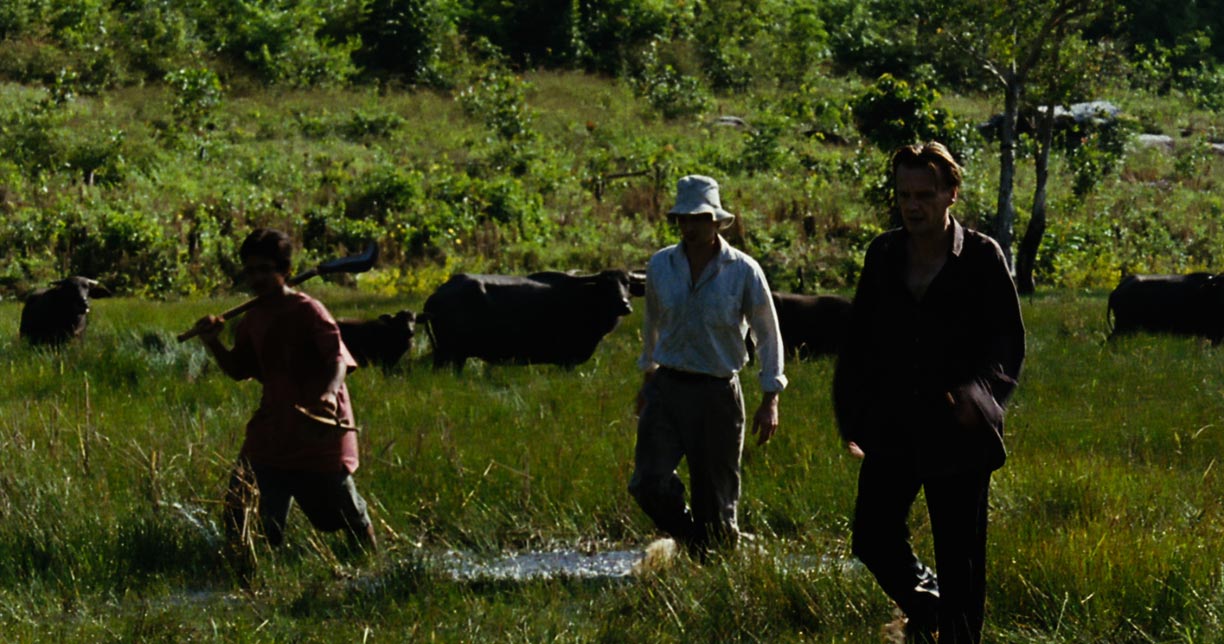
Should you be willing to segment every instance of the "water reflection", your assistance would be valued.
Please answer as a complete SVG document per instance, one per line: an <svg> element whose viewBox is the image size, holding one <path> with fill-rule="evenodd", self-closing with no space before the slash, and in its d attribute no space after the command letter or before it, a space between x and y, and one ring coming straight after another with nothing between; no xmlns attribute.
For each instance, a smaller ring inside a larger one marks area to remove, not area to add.
<svg viewBox="0 0 1224 644"><path fill-rule="evenodd" d="M659 539L643 549L623 550L585 551L569 548L507 553L498 557L482 558L452 550L433 560L433 565L438 567L455 580L524 581L546 579L627 579L668 569L687 558L671 539ZM771 553L759 547L752 549L741 549L739 555L767 560L780 574L845 574L862 566L856 560L804 553L789 552Z"/></svg>
<svg viewBox="0 0 1224 644"><path fill-rule="evenodd" d="M634 572L634 566L643 559L643 550L615 550L599 552L584 552L572 549L558 549L546 551L511 553L498 558L480 559L469 554L455 551L447 551L436 561L454 579L463 581L474 580L496 580L519 581L562 578L585 579L621 579L629 577Z"/></svg>

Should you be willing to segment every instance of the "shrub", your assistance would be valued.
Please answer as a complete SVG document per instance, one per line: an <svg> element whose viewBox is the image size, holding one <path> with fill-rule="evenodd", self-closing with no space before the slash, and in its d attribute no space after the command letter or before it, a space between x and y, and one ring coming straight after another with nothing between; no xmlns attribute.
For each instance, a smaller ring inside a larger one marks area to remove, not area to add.
<svg viewBox="0 0 1224 644"><path fill-rule="evenodd" d="M65 232L72 249L71 260L71 273L94 276L111 288L123 291L162 293L169 291L176 280L177 262L176 240L167 239L165 231L156 215L107 208L95 213L83 212Z"/></svg>
<svg viewBox="0 0 1224 644"><path fill-rule="evenodd" d="M520 77L510 72L499 58L494 57L477 67L468 86L459 92L456 98L466 115L483 120L487 128L502 140L511 141L530 138L535 135L531 128L532 114L526 104L526 95L531 86Z"/></svg>
<svg viewBox="0 0 1224 644"><path fill-rule="evenodd" d="M222 102L223 90L219 77L210 69L203 67L197 68L183 68L167 73L164 80L174 96L171 110L175 120L180 128L186 130L199 130L213 114Z"/></svg>
<svg viewBox="0 0 1224 644"><path fill-rule="evenodd" d="M830 48L833 61L842 69L853 70L870 77L889 72L906 75L913 64L911 57L906 55L906 47L897 38L898 32L891 23L890 3L874 0L865 2L860 0L835 0L821 4L820 12L823 23L839 26L830 32Z"/></svg>
<svg viewBox="0 0 1224 644"><path fill-rule="evenodd" d="M682 4L658 0L578 0L578 19L575 29L578 39L577 57L589 70L609 74L621 72L625 66L631 53L642 48L655 39L665 36L671 23L679 20L682 13L691 10Z"/></svg>
<svg viewBox="0 0 1224 644"><path fill-rule="evenodd" d="M635 88L639 96L645 97L654 109L666 119L671 120L683 117L693 117L701 115L710 108L711 98L696 78L683 73L670 62L662 60L659 53L659 41L653 42L643 56L642 68L635 81Z"/></svg>
<svg viewBox="0 0 1224 644"><path fill-rule="evenodd" d="M1207 138L1195 137L1176 149L1173 165L1175 179L1184 182L1191 182L1201 185L1200 181L1202 177L1208 176L1214 155L1213 149Z"/></svg>
<svg viewBox="0 0 1224 644"><path fill-rule="evenodd" d="M830 35L826 29L824 21L815 7L806 3L785 3L778 10L785 16L783 20L776 21L771 27L773 31L769 67L773 75L784 87L795 87L802 83L817 63L827 58L829 54Z"/></svg>
<svg viewBox="0 0 1224 644"><path fill-rule="evenodd" d="M423 178L420 172L406 170L394 165L382 165L360 179L352 193L346 198L345 209L345 217L360 219L372 219L385 224L390 213L407 211L424 197Z"/></svg>
<svg viewBox="0 0 1224 644"><path fill-rule="evenodd" d="M753 118L753 128L748 134L743 151L739 157L741 168L751 173L774 169L782 163L788 152L781 143L783 132L788 129L790 124L786 119L768 114L763 114Z"/></svg>
<svg viewBox="0 0 1224 644"><path fill-rule="evenodd" d="M751 85L756 64L750 47L760 34L763 9L758 2L743 2L736 0L714 0L707 3L697 15L692 27L693 36L702 64L702 69L713 90L721 92L742 92Z"/></svg>
<svg viewBox="0 0 1224 644"><path fill-rule="evenodd" d="M529 66L536 64L556 64L572 60L576 52L574 28L577 21L575 13L576 3L571 0L519 0L515 2L500 0L464 0L459 22L461 30L470 37L485 40L499 49L516 65Z"/></svg>
<svg viewBox="0 0 1224 644"><path fill-rule="evenodd" d="M955 142L962 137L956 122L947 111L933 106L939 97L938 91L921 81L910 83L885 73L879 77L873 86L854 100L852 106L855 124L860 133L879 148L888 151L900 146L928 140L939 140L947 143L952 151L956 154Z"/></svg>
<svg viewBox="0 0 1224 644"><path fill-rule="evenodd" d="M304 221L302 234L304 247L323 255L327 255L340 248L349 250L360 249L371 241L376 241L382 238L384 234L383 226L375 219L365 219L341 215L325 207L317 207L307 211L303 216Z"/></svg>
<svg viewBox="0 0 1224 644"><path fill-rule="evenodd" d="M403 127L406 122L404 118L393 112L385 112L377 111L369 112L359 109L354 109L350 115L349 119L344 128L344 135L351 140L386 137Z"/></svg>
<svg viewBox="0 0 1224 644"><path fill-rule="evenodd" d="M1078 139L1078 143L1067 157L1068 163L1074 175L1072 190L1077 197L1083 197L1090 193L1105 177L1111 174L1118 168L1126 153L1126 144L1132 137L1135 127L1135 122L1125 119L1118 119L1106 125L1088 130L1075 130L1082 133ZM1071 141L1075 143L1075 133L1071 133Z"/></svg>
<svg viewBox="0 0 1224 644"><path fill-rule="evenodd" d="M122 4L123 17L119 22L114 45L121 48L133 69L150 78L163 78L167 73L191 64L199 64L199 57L206 47L199 34L195 20L188 14L191 10L169 0L125 0Z"/></svg>
<svg viewBox="0 0 1224 644"><path fill-rule="evenodd" d="M1179 75L1180 84L1194 101L1197 106L1203 109L1218 112L1224 110L1224 66L1218 63L1210 64L1201 60L1198 65L1182 71Z"/></svg>
<svg viewBox="0 0 1224 644"><path fill-rule="evenodd" d="M371 0L355 27L362 44L354 54L356 62L368 71L399 76L410 82L425 82L438 85L439 77L438 65L445 38L455 30L454 17L444 10L441 0Z"/></svg>
<svg viewBox="0 0 1224 644"><path fill-rule="evenodd" d="M463 246L465 237L470 241L477 231L488 225L496 226L499 233L525 240L541 241L553 226L544 213L542 195L527 187L521 179L501 176L488 179L475 178L461 174L448 174L427 187L427 196L430 206L422 212L414 212L404 226L407 233L405 240L412 255L444 255L451 248Z"/></svg>
<svg viewBox="0 0 1224 644"><path fill-rule="evenodd" d="M0 40L12 38L26 33L43 24L52 6L51 0L7 0L0 4Z"/></svg>
<svg viewBox="0 0 1224 644"><path fill-rule="evenodd" d="M87 185L114 185L122 182L127 172L127 160L124 153L126 136L123 130L117 129L86 131L79 140L70 144L65 154L64 169L77 173L78 178Z"/></svg>
<svg viewBox="0 0 1224 644"><path fill-rule="evenodd" d="M201 21L212 25L211 38L222 51L250 65L257 74L269 82L295 87L342 84L358 72L351 55L361 47L360 36L348 34L342 42L334 42L326 33L329 15L346 13L346 2L332 3L322 0L221 0L207 8L210 13Z"/></svg>

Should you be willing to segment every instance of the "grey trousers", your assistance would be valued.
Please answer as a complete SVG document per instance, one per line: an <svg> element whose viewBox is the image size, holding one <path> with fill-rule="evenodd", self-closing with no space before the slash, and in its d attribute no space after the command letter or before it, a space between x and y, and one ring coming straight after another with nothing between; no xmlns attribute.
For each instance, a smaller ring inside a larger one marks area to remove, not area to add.
<svg viewBox="0 0 1224 644"><path fill-rule="evenodd" d="M645 387L645 404L639 417L634 470L629 485L629 492L657 527L691 549L702 550L711 545L734 547L738 541L737 506L740 490L740 459L744 436L744 407L738 377L722 380L700 376L689 376L661 369ZM692 495L691 508L685 502L685 486L675 471L682 458L687 458Z"/></svg>

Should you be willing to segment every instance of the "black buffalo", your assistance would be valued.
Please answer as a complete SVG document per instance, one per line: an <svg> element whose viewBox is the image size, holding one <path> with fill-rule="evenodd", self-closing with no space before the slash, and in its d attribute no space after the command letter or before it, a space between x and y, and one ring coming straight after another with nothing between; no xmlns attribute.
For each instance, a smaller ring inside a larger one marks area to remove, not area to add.
<svg viewBox="0 0 1224 644"><path fill-rule="evenodd" d="M776 309L784 349L789 354L796 354L804 358L837 354L849 326L852 304L849 298L833 295L808 295L773 291L772 295Z"/></svg>
<svg viewBox="0 0 1224 644"><path fill-rule="evenodd" d="M425 301L424 312L427 316L435 368L450 365L460 370L469 356L493 363L525 364L540 363L572 367L588 360L603 337L617 326L619 318L631 312L630 288L641 280L623 270L608 270L592 275L575 275L558 272L536 273L525 277L511 276L455 274Z"/></svg>
<svg viewBox="0 0 1224 644"><path fill-rule="evenodd" d="M363 367L372 364L378 365L385 369L391 369L410 348L415 332L415 327L418 317L412 310L402 310L394 314L382 314L377 319L365 320L341 319L337 321L342 340L355 360Z"/></svg>
<svg viewBox="0 0 1224 644"><path fill-rule="evenodd" d="M1108 298L1108 314L1112 321L1112 336L1140 331L1198 336L1210 339L1213 344L1219 344L1224 337L1224 274L1194 273L1186 275L1132 275L1124 277Z"/></svg>
<svg viewBox="0 0 1224 644"><path fill-rule="evenodd" d="M96 281L85 277L73 276L52 283L50 287L34 291L26 297L20 320L19 335L34 345L59 345L81 335L87 326L87 316L90 310L90 298L109 297L110 292Z"/></svg>

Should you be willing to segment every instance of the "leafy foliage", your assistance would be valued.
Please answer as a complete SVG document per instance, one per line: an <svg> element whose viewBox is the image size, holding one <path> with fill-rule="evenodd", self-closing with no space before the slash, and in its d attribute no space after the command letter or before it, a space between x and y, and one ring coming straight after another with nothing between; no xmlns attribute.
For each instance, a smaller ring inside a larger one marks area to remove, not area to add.
<svg viewBox="0 0 1224 644"><path fill-rule="evenodd" d="M938 91L921 81L910 83L885 73L878 78L872 87L855 99L852 108L856 125L866 138L882 150L892 150L899 146L930 140L951 141L956 138L957 123L946 110L934 106L939 97Z"/></svg>
<svg viewBox="0 0 1224 644"><path fill-rule="evenodd" d="M643 56L642 67L635 80L636 91L665 119L675 119L698 116L709 110L712 100L698 78L680 71L675 60L670 60L662 52L658 42L653 42Z"/></svg>

